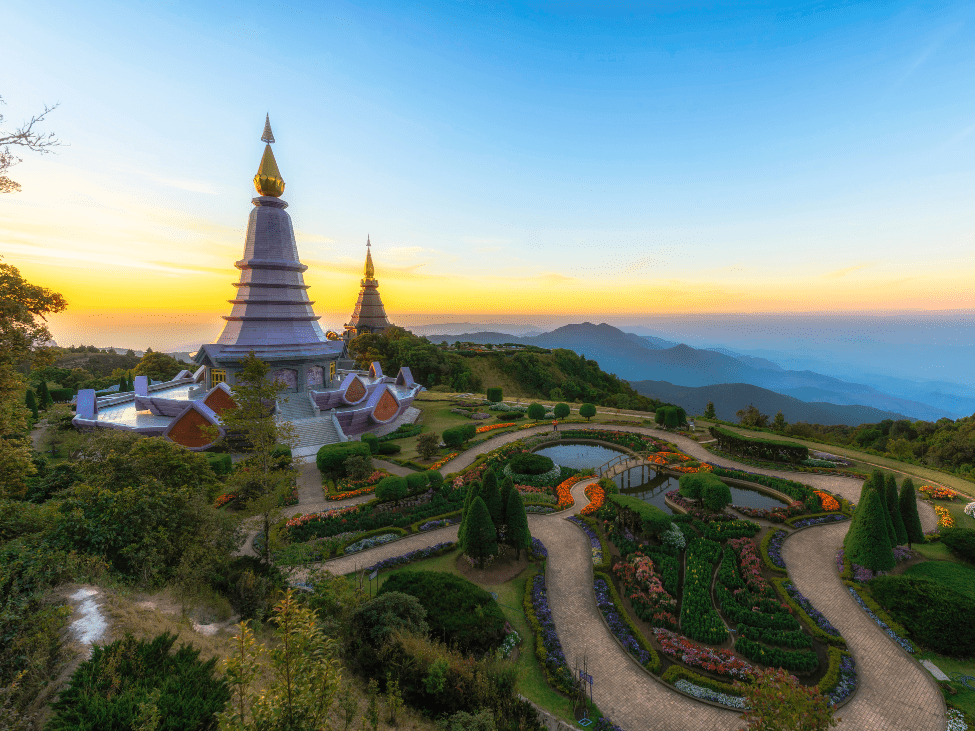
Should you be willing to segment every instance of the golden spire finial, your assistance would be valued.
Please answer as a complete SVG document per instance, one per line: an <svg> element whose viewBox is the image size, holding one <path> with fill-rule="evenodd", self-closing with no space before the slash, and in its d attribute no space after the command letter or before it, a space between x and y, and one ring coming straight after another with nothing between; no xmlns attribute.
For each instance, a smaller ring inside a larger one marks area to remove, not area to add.
<svg viewBox="0 0 975 731"><path fill-rule="evenodd" d="M285 186L272 151L270 145L275 141L271 130L268 113L261 140L267 144L257 173L254 178L254 185L259 195L266 196L279 197L283 194Z"/></svg>
<svg viewBox="0 0 975 731"><path fill-rule="evenodd" d="M373 280L375 272L371 256L371 243L368 233L367 236L367 256L364 271L364 275L367 280Z"/></svg>

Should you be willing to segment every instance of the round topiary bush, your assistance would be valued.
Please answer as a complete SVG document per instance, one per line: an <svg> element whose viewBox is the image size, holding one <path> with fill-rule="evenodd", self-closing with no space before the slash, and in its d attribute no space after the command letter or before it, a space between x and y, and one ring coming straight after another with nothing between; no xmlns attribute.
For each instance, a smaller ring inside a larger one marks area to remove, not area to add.
<svg viewBox="0 0 975 731"><path fill-rule="evenodd" d="M429 571L402 571L387 578L377 596L390 592L400 592L416 597L427 613L426 618L431 637L441 640L466 654L483 655L498 648L504 637L505 619L497 603L488 592L462 577L449 573Z"/></svg>
<svg viewBox="0 0 975 731"><path fill-rule="evenodd" d="M546 473L553 469L554 463L552 459L543 455L527 453L519 453L510 458L507 463L512 473L526 475L538 475Z"/></svg>
<svg viewBox="0 0 975 731"><path fill-rule="evenodd" d="M201 661L198 650L184 644L173 653L176 635L164 633L149 641L138 641L131 635L106 646L93 646L91 658L80 665L71 677L70 683L52 707L54 714L45 728L54 731L78 731L92 729L119 731L135 728L140 724L140 705L153 705L162 712L156 729L160 731L202 731L217 728L216 713L221 712L231 697L226 682L215 671L216 659Z"/></svg>
<svg viewBox="0 0 975 731"><path fill-rule="evenodd" d="M401 445L391 441L381 442L377 444L377 453L380 455L394 455L400 453L402 449Z"/></svg>
<svg viewBox="0 0 975 731"><path fill-rule="evenodd" d="M416 472L406 475L405 479L408 485L408 489L409 493L419 492L425 489L429 483L429 476L428 472Z"/></svg>

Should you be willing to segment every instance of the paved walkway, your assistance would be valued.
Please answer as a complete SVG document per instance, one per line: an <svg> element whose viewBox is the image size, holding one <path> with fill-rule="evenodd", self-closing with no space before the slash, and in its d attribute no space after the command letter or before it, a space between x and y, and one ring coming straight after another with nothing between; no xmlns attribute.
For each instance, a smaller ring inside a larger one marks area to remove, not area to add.
<svg viewBox="0 0 975 731"><path fill-rule="evenodd" d="M567 659L572 667L585 658L595 681L592 696L601 710L626 731L681 731L692 728L734 731L742 727L737 713L693 701L647 675L616 642L600 619L592 589L592 563L589 542L583 532L563 519L578 512L588 502L583 492L590 481L579 482L573 489L574 508L551 516L529 515L530 532L545 544L549 554L546 577L553 618ZM881 731L945 731L944 703L935 682L889 639L855 603L835 572L835 557L849 523L825 525L795 533L784 542L783 554L795 585L842 632L858 665L860 687L855 698L838 713L841 729ZM413 536L354 555L325 562L327 570L340 575L422 547L456 539L456 526ZM862 482L841 477L772 471L747 467L751 471L792 479L857 500ZM741 466L712 456L689 439L652 429L632 427L626 429L669 440L695 457L730 466ZM448 469L458 472L478 455L545 427L502 435L450 461ZM926 530L937 524L932 508L920 502L928 510L920 515Z"/></svg>

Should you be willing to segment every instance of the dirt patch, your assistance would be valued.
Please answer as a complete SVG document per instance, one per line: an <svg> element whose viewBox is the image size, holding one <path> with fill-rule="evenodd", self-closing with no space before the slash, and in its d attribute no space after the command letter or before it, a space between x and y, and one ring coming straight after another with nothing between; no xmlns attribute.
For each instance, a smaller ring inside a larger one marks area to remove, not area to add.
<svg viewBox="0 0 975 731"><path fill-rule="evenodd" d="M515 578L529 566L527 551L523 551L520 559L516 561L514 551L509 549L505 553L499 556L488 566L483 571L471 565L462 553L457 556L456 569L467 579L481 586L492 586L505 583Z"/></svg>
<svg viewBox="0 0 975 731"><path fill-rule="evenodd" d="M100 643L107 634L109 629L106 617L102 611L99 599L101 595L98 590L90 587L81 587L68 597L75 606L75 618L70 624L69 628L75 640L86 648L87 656L90 656L91 646L96 642Z"/></svg>

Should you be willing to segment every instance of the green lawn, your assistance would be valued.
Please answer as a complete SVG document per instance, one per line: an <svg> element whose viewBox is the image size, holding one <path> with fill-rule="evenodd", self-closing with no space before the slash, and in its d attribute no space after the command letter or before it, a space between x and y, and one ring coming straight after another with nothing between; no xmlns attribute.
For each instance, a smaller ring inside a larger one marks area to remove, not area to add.
<svg viewBox="0 0 975 731"><path fill-rule="evenodd" d="M932 652L927 651L919 653L914 656L918 661L929 660L947 675L951 677L953 673L961 673L970 676L975 676L975 663L970 659L961 659L945 657ZM948 701L971 715L975 716L975 691L969 689L961 682L951 681L951 686L959 692L955 695L948 697ZM969 681L970 685L975 686L975 681Z"/></svg>
<svg viewBox="0 0 975 731"><path fill-rule="evenodd" d="M975 599L975 568L952 561L927 561L907 568L905 575L930 579Z"/></svg>
<svg viewBox="0 0 975 731"><path fill-rule="evenodd" d="M533 649L533 640L531 630L523 613L522 604L526 582L536 573L536 569L531 568L511 581L497 585L481 585L485 590L496 593L503 613L522 639L517 665L519 670L518 692L546 710L565 719L573 718L571 701L548 686ZM460 548L440 556L382 572L373 583L373 591L377 591L388 577L400 572L410 570L440 571L461 575L455 567Z"/></svg>
<svg viewBox="0 0 975 731"><path fill-rule="evenodd" d="M912 545L913 550L930 560L934 561L947 560L951 560L953 555L946 545L940 542L935 543L917 544Z"/></svg>

